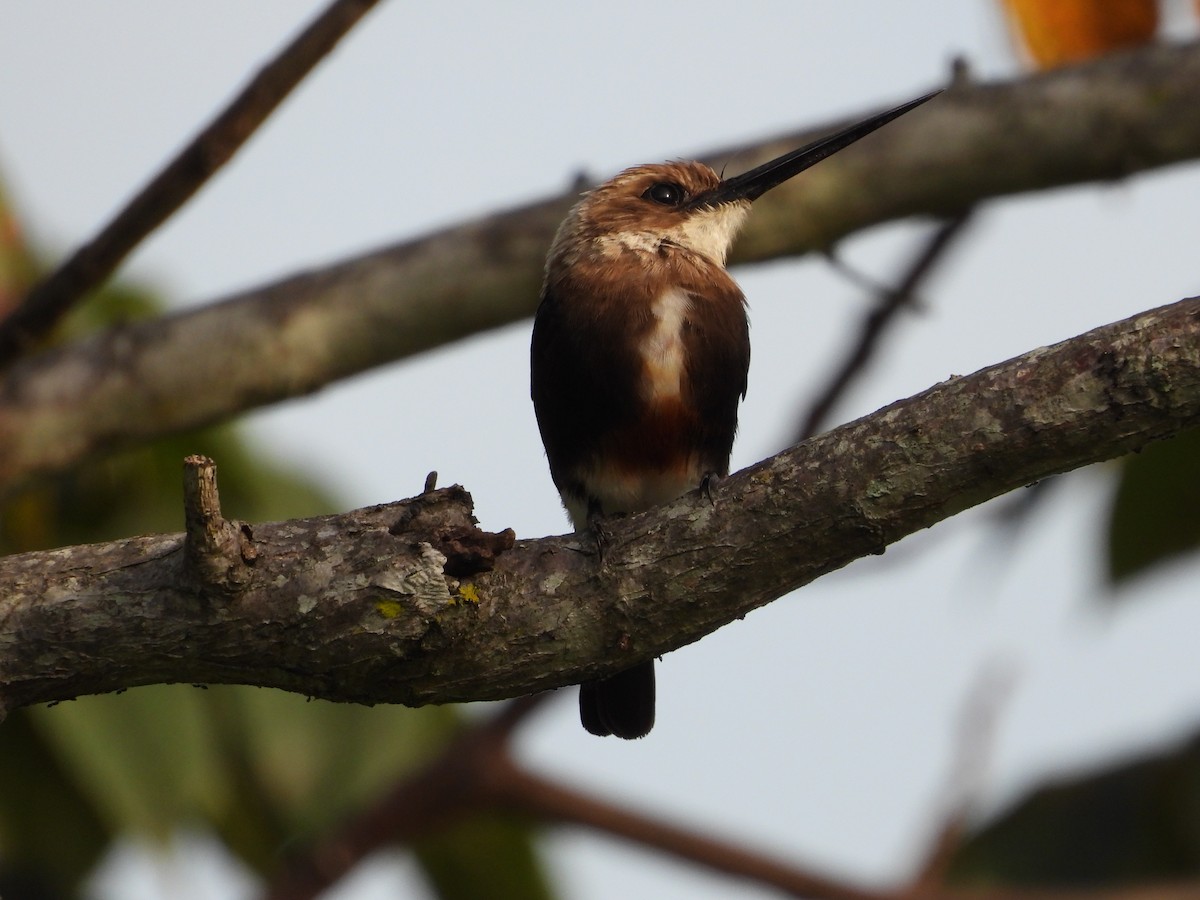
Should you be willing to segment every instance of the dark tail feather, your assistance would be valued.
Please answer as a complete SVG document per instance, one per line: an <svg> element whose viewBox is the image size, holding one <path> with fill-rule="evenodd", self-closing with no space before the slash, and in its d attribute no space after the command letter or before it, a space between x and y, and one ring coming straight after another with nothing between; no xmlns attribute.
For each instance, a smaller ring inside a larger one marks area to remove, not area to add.
<svg viewBox="0 0 1200 900"><path fill-rule="evenodd" d="M605 680L580 685L580 715L583 726L591 733L600 736L614 735L626 740L645 737L653 727L655 718L655 682L653 660L648 660Z"/></svg>

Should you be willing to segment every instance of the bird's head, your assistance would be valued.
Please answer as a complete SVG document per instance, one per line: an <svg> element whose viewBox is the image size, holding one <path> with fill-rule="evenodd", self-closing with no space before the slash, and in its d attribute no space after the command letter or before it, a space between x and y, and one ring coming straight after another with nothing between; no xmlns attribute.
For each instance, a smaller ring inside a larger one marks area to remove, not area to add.
<svg viewBox="0 0 1200 900"><path fill-rule="evenodd" d="M713 169L700 162L673 162L631 167L585 194L571 211L558 231L548 259L548 269L575 264L582 256L617 258L630 251L665 258L680 250L721 267L754 199L933 97L936 92L871 117L723 181Z"/></svg>

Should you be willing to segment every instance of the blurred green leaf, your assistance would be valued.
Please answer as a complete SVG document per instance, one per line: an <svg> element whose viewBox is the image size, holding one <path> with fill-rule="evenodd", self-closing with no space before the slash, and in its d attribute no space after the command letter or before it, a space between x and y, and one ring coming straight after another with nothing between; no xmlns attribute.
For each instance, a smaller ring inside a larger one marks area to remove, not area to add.
<svg viewBox="0 0 1200 900"><path fill-rule="evenodd" d="M217 746L207 720L199 689L189 687L151 686L122 693L86 697L70 703L32 708L31 720L90 799L112 834L129 828L159 838L166 838L176 822L209 818L233 800L231 787L221 768Z"/></svg>
<svg viewBox="0 0 1200 900"><path fill-rule="evenodd" d="M1108 572L1111 581L1118 582L1161 562L1196 550L1200 545L1200 429L1192 429L1173 438L1150 445L1140 453L1123 459L1120 480L1109 523Z"/></svg>
<svg viewBox="0 0 1200 900"><path fill-rule="evenodd" d="M187 685L156 685L117 694L82 697L70 703L33 708L26 717L37 731L38 745L63 762L55 776L78 788L69 793L74 803L99 817L101 833L114 834L132 830L164 840L180 823L213 825L239 857L262 873L277 865L284 844L312 837L369 801L380 789L431 757L458 728L459 717L452 708L365 707L316 701L286 692L240 686L215 686L205 690ZM0 772L0 798L22 782L27 766ZM7 746L8 726L0 734L0 747ZM7 805L0 799L0 818Z"/></svg>
<svg viewBox="0 0 1200 900"><path fill-rule="evenodd" d="M1198 737L1164 754L1147 757L1107 770L1044 787L972 836L960 849L951 865L951 877L957 882L1084 887L1187 878L1200 876L1200 741Z"/></svg>
<svg viewBox="0 0 1200 900"><path fill-rule="evenodd" d="M182 461L189 454L204 454L216 460L223 510L231 517L253 521L291 518L330 512L337 506L329 495L307 478L252 450L234 426L224 425L175 435L146 446L90 460L72 471L49 476L6 495L0 505L0 553L10 553L152 533L182 531ZM74 337L115 321L154 314L162 305L146 292L119 286L107 288L74 312L60 330Z"/></svg>
<svg viewBox="0 0 1200 900"><path fill-rule="evenodd" d="M3 184L0 184L0 315L4 315L14 308L36 277L37 266L25 240L17 217L8 200Z"/></svg>
<svg viewBox="0 0 1200 900"><path fill-rule="evenodd" d="M110 833L91 801L69 769L60 764L55 748L43 738L24 711L17 711L6 720L0 732L0 857L5 881L18 874L22 879L42 881L65 896L92 868L108 845Z"/></svg>
<svg viewBox="0 0 1200 900"><path fill-rule="evenodd" d="M531 841L529 826L498 815L481 815L466 821L420 844L416 851L425 874L440 900L474 900L483 896L493 900L549 900L553 895Z"/></svg>
<svg viewBox="0 0 1200 900"><path fill-rule="evenodd" d="M241 810L234 810L235 818L220 821L221 831L245 859L261 871L270 871L284 842L313 837L369 801L384 787L431 758L458 729L460 718L453 707L433 707L415 710L397 706L366 707L318 701L279 691L239 687L215 687L208 692L224 738L227 756L242 775L243 789L257 794L278 830L266 835L268 847L259 848L235 843Z"/></svg>

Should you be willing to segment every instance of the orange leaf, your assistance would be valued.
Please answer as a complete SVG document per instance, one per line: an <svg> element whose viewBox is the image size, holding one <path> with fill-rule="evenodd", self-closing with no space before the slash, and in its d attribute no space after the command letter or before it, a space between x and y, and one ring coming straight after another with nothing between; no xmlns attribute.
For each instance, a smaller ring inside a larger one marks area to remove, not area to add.
<svg viewBox="0 0 1200 900"><path fill-rule="evenodd" d="M1004 0L1008 18L1036 66L1045 69L1095 57L1113 50L1145 43L1153 38L1158 26L1157 0Z"/></svg>

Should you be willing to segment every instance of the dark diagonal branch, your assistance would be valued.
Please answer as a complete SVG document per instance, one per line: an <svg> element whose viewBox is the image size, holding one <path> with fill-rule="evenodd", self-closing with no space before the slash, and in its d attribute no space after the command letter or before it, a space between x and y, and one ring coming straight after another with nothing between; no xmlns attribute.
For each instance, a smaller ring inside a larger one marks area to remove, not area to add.
<svg viewBox="0 0 1200 900"><path fill-rule="evenodd" d="M856 341L818 395L791 442L797 443L816 434L826 421L833 408L859 376L864 373L888 329L902 311L911 308L917 301L922 284L936 267L956 238L960 236L972 216L969 211L941 224L915 257L896 287L880 292L872 309L864 316Z"/></svg>
<svg viewBox="0 0 1200 900"><path fill-rule="evenodd" d="M543 693L512 702L495 718L466 729L446 746L431 763L399 781L395 786L311 847L293 857L267 893L267 900L313 900L370 854L387 847L409 845L469 815L490 810L501 810L542 822L582 826L671 854L678 859L799 895L840 897L844 900L878 900L878 894L859 891L760 853L648 815L634 812L525 770L512 755L510 737L514 728L549 695Z"/></svg>
<svg viewBox="0 0 1200 900"><path fill-rule="evenodd" d="M20 360L0 390L0 485L73 466L88 454L132 445L314 390L337 379L529 316L536 305L545 250L575 191L549 200L482 219L242 294L204 308L114 329L96 338ZM1200 45L1157 47L1007 84L956 86L933 102L760 199L735 250L736 263L826 249L848 233L877 223L913 215L955 216L990 196L1122 177L1200 155ZM806 132L707 156L718 164L732 157L751 165L813 137Z"/></svg>
<svg viewBox="0 0 1200 900"><path fill-rule="evenodd" d="M869 889L699 830L627 808L529 771L513 756L511 734L548 695L540 694L514 701L492 719L467 728L447 744L433 761L405 778L309 848L294 854L268 891L266 900L313 900L372 853L388 847L409 846L471 815L498 810L543 823L584 827L722 874L780 891L791 896L832 900L1079 900L1084 896L1113 900L1172 900L1195 896L1195 884L1141 885L1110 891L1086 892L1024 886L986 890L956 888L943 883L935 866L901 889ZM963 823L956 818L952 827L943 831L936 851L947 850Z"/></svg>
<svg viewBox="0 0 1200 900"><path fill-rule="evenodd" d="M193 196L236 152L320 60L329 53L341 38L376 4L377 0L336 0L252 79L236 98L163 169L98 234L31 289L22 303L0 325L0 368L45 336L68 310L88 292L103 283L137 245Z"/></svg>
<svg viewBox="0 0 1200 900"><path fill-rule="evenodd" d="M494 806L552 823L577 825L623 839L643 848L657 850L683 861L723 874L777 889L796 897L835 897L841 900L882 900L879 893L856 888L798 865L775 858L758 850L706 834L697 829L628 809L524 770L513 763L492 792Z"/></svg>
<svg viewBox="0 0 1200 900"><path fill-rule="evenodd" d="M271 686L335 700L421 704L510 697L606 676L694 641L803 584L978 503L1049 475L1114 457L1200 423L1200 297L1148 312L935 387L786 451L722 481L713 504L693 493L664 508L612 523L604 567L598 567L590 540L568 536L516 542L509 533L486 534L473 527L469 497L460 489L437 490L409 501L334 516L237 528L236 540L209 541L207 529L0 558L0 700L6 708L156 682L237 683ZM196 519L222 525L212 503ZM200 553L204 566L188 565Z"/></svg>

